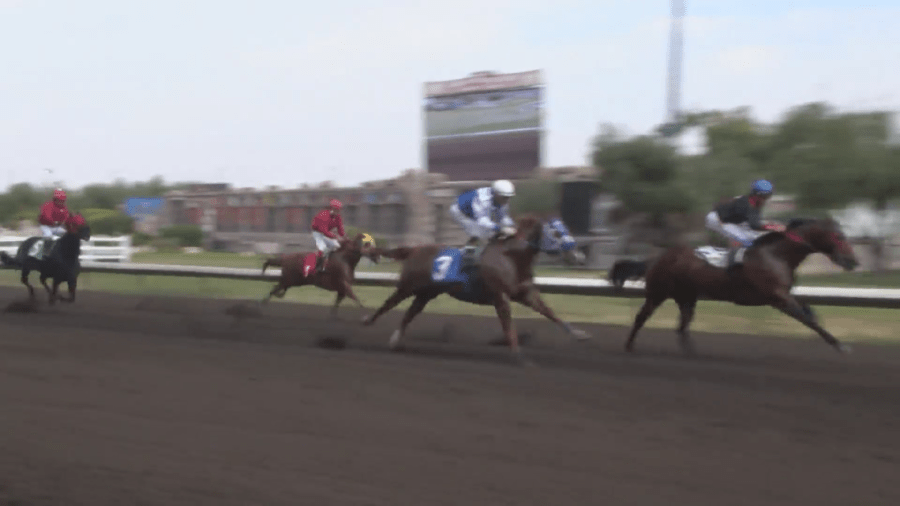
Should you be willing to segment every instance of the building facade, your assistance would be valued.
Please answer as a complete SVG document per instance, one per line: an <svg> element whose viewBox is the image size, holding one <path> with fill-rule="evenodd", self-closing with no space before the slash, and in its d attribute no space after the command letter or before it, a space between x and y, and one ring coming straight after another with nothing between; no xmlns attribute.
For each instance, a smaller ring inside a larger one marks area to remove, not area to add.
<svg viewBox="0 0 900 506"><path fill-rule="evenodd" d="M309 226L315 214L327 206L330 199L335 198L344 203L343 214L345 225L370 234L388 245L412 245L430 243L462 244L466 238L462 230L449 214L449 208L461 192L491 184L490 181L448 181L446 176L413 169L394 179L368 182L356 187L338 187L327 184L291 189L272 187L262 189L199 185L186 190L172 192L166 196L166 206L161 218L165 225L199 225L206 231L208 247L233 251L256 251L268 253L303 250L315 247ZM571 197L566 199L567 207L590 214L591 202L580 204ZM545 171L532 176L541 178L556 177L553 172ZM588 198L584 189L571 194ZM563 216L565 222L581 219Z"/></svg>

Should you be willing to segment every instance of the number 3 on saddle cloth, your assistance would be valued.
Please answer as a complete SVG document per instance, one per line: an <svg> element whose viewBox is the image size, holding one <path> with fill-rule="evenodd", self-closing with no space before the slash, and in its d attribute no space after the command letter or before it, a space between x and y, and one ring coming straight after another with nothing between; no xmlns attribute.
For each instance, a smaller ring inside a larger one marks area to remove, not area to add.
<svg viewBox="0 0 900 506"><path fill-rule="evenodd" d="M446 292L452 297L464 302L477 303L483 293L483 281L480 275L480 266L463 269L461 267L463 253L461 249L455 248L445 248L439 252L434 260L431 275L432 281L442 285L460 285L459 289Z"/></svg>

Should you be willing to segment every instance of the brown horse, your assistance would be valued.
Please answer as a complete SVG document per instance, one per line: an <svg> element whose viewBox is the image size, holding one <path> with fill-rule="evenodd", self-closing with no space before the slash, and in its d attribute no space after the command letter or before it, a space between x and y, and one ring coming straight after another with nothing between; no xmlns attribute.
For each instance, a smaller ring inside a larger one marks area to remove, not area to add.
<svg viewBox="0 0 900 506"><path fill-rule="evenodd" d="M266 304L273 295L282 299L288 288L296 286L313 285L326 290L338 292L330 316L336 317L338 306L347 295L360 306L364 307L352 289L352 283L357 265L363 255L378 263L378 253L374 246L374 242L369 235L360 233L353 239L348 238L341 241L339 248L330 254L321 273L314 270L315 259L309 255L315 255L315 252L303 252L276 256L266 259L262 267L263 274L269 266L281 266L281 274L278 282L261 303ZM305 269L309 270L308 274L303 273Z"/></svg>
<svg viewBox="0 0 900 506"><path fill-rule="evenodd" d="M588 334L559 319L543 300L533 281L533 261L539 251L561 250L567 255L575 255L575 242L559 219L544 223L533 215L517 219L517 231L513 236L492 238L484 248L479 265L467 274L447 269L459 263L459 250L434 244L415 247L403 247L381 252L384 256L403 261L402 270L395 291L374 314L362 320L364 325L371 325L383 314L411 296L415 298L403 317L400 327L393 334L390 340L391 348L397 349L409 323L431 300L445 293L459 300L480 305L493 305L500 320L503 331L513 353L520 363L527 364L521 354L517 334L511 316L511 301L527 306L561 326L577 339L587 339Z"/></svg>
<svg viewBox="0 0 900 506"><path fill-rule="evenodd" d="M645 302L636 317L625 347L626 351L632 351L637 333L656 309L669 298L673 298L680 308L680 323L677 330L683 352L691 355L694 350L688 331L698 298L732 302L738 305L751 306L769 305L794 318L818 333L826 342L842 353L850 349L819 325L817 317L809 305L799 301L790 293L795 281L795 269L812 253L819 252L824 254L834 263L849 271L859 265L854 252L837 223L832 219L794 219L787 226L785 232L771 232L757 238L745 252L743 263L734 266L732 271L713 266L697 256L691 248L684 246L671 247L653 262L622 260L615 263L610 273L610 281L621 289L626 279L645 278Z"/></svg>

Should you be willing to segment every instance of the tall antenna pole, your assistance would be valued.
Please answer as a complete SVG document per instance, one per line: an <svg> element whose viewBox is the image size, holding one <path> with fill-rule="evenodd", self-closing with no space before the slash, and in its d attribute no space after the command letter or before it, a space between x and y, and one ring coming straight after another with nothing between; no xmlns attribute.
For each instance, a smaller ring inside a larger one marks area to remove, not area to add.
<svg viewBox="0 0 900 506"><path fill-rule="evenodd" d="M667 94L667 114L666 123L673 124L680 120L681 112L681 75L683 40L683 19L686 9L684 0L672 0L671 7L671 22L668 67Z"/></svg>

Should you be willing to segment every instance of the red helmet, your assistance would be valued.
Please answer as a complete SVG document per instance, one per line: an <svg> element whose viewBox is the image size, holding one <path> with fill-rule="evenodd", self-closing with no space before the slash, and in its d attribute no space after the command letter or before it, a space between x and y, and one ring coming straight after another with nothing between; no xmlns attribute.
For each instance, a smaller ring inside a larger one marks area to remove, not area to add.
<svg viewBox="0 0 900 506"><path fill-rule="evenodd" d="M67 197L66 193L61 189L57 188L53 193L53 198L58 200L65 201Z"/></svg>
<svg viewBox="0 0 900 506"><path fill-rule="evenodd" d="M330 202L330 207L334 208L335 209L340 209L342 208L342 204L339 200L335 199L331 199Z"/></svg>

